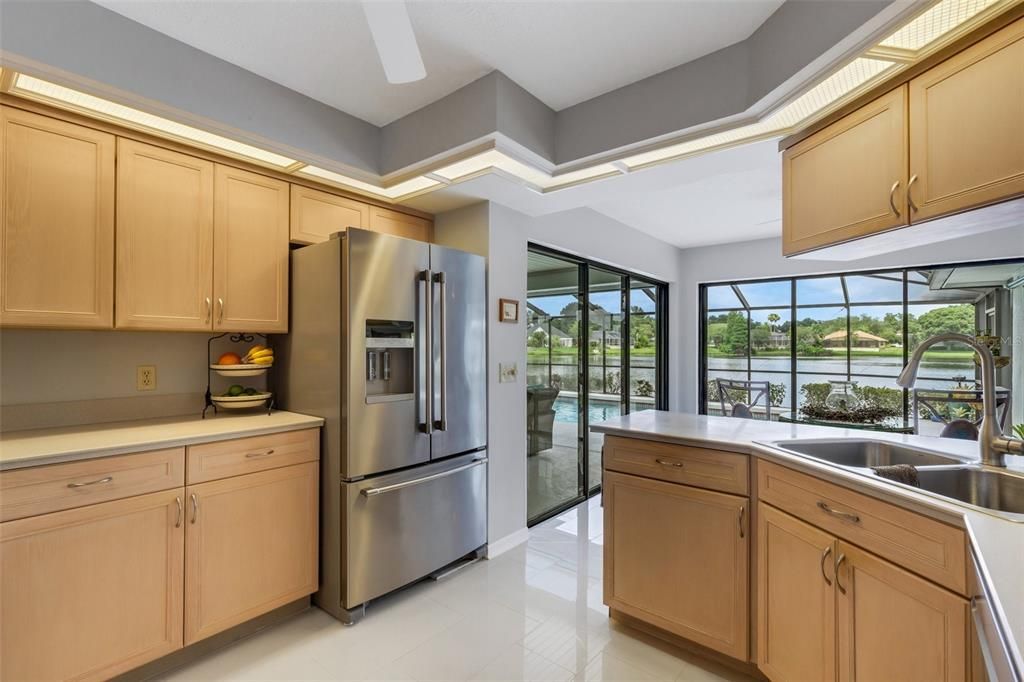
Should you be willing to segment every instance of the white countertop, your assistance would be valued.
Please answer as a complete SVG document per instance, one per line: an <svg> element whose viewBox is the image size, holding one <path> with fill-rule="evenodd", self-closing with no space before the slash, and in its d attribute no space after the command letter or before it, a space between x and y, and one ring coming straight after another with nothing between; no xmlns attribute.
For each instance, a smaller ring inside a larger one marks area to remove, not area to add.
<svg viewBox="0 0 1024 682"><path fill-rule="evenodd" d="M789 439L845 439L850 438L891 441L955 456L971 463L978 463L978 444L971 441L785 423L648 410L609 420L592 426L593 431L612 435L746 453L797 468L919 512L928 514L966 528L973 552L981 565L983 582L993 601L999 624L1019 668L1024 669L1024 524L979 511L878 477L778 449L771 442ZM1021 458L1012 458L1014 471L1022 471Z"/></svg>
<svg viewBox="0 0 1024 682"><path fill-rule="evenodd" d="M122 454L280 432L320 427L324 421L320 418L283 411L269 413L238 415L218 414L202 419L197 415L56 428L27 430L0 433L0 470L19 468Z"/></svg>

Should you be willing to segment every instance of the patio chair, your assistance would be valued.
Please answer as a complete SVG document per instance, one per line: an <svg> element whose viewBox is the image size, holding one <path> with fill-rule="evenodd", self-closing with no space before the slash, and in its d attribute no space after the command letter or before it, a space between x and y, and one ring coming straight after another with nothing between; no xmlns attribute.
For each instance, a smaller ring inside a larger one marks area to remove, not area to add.
<svg viewBox="0 0 1024 682"><path fill-rule="evenodd" d="M980 388L953 389L945 390L941 389L915 388L912 393L912 408L914 420L914 434L920 434L919 423L922 411L926 411L926 417L943 424L943 430L939 437L953 437L977 440L977 428L974 432L974 437L970 438L971 429L966 429L966 425L980 426L983 416L981 409L982 393ZM1002 430L1006 429L1011 401L1011 390L1003 387L995 387L997 422ZM964 406L973 410L974 415L953 414L944 408L951 405Z"/></svg>
<svg viewBox="0 0 1024 682"><path fill-rule="evenodd" d="M754 408L763 400L765 419L771 422L770 381L754 381L736 380L715 378L721 410L724 415L740 418L755 419ZM746 400L742 400L739 396L745 396Z"/></svg>

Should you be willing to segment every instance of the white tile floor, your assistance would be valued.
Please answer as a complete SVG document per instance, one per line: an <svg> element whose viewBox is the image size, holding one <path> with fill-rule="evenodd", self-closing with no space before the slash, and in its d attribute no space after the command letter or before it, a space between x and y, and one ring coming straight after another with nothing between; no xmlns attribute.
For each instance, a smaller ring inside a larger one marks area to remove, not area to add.
<svg viewBox="0 0 1024 682"><path fill-rule="evenodd" d="M371 604L363 621L349 628L315 608L172 673L166 680L589 680L741 681L748 678L676 649L609 620L601 598L602 516L598 498L531 529L529 541L494 559L478 563L440 583L424 582Z"/></svg>

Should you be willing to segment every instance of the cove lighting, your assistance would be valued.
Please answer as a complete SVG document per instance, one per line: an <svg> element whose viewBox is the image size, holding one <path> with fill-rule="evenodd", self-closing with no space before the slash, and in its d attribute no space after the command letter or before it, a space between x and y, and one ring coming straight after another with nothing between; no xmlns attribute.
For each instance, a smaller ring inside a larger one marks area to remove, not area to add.
<svg viewBox="0 0 1024 682"><path fill-rule="evenodd" d="M218 135L176 122L65 87L23 74L18 74L11 90L15 94L74 110L106 120L151 132L167 137L213 149L280 168L285 168L297 164L296 160Z"/></svg>
<svg viewBox="0 0 1024 682"><path fill-rule="evenodd" d="M306 176L340 185L357 191L393 201L399 198L436 188L444 183L422 176L418 176L406 181L385 188L351 178L347 176L325 169L313 166L305 166L294 173L297 175Z"/></svg>
<svg viewBox="0 0 1024 682"><path fill-rule="evenodd" d="M493 149L433 171L431 175L443 178L449 182L457 182L471 179L481 174L496 170L525 182L542 192L566 187L584 182L620 174L620 170L610 163L605 163L586 168L557 175L553 175L517 160L497 150Z"/></svg>
<svg viewBox="0 0 1024 682"><path fill-rule="evenodd" d="M880 47L914 51L918 51L948 34L975 17L984 10L998 4L1006 4L1005 0L942 0L879 43Z"/></svg>

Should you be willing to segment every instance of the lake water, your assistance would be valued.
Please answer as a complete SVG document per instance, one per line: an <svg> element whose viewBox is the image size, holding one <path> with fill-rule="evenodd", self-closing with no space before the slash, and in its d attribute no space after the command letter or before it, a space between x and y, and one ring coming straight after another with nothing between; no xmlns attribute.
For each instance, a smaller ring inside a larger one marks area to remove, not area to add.
<svg viewBox="0 0 1024 682"><path fill-rule="evenodd" d="M862 386L897 388L896 378L904 366L901 357L853 357L851 361L850 370L852 379ZM946 389L954 387L953 377L961 376L974 377L975 365L971 359L956 361L922 362L918 380L915 385L924 388ZM845 374L847 370L845 358L797 358L798 384L821 383L841 378L826 373ZM752 380L766 380L786 387L786 399L784 404L788 405L792 390L789 374L773 374L768 371L790 372L791 362L789 357L755 357L751 359ZM708 378L725 378L746 379L746 358L708 358ZM858 376L862 373L888 375L883 377ZM798 402L802 402L802 395L798 395Z"/></svg>

